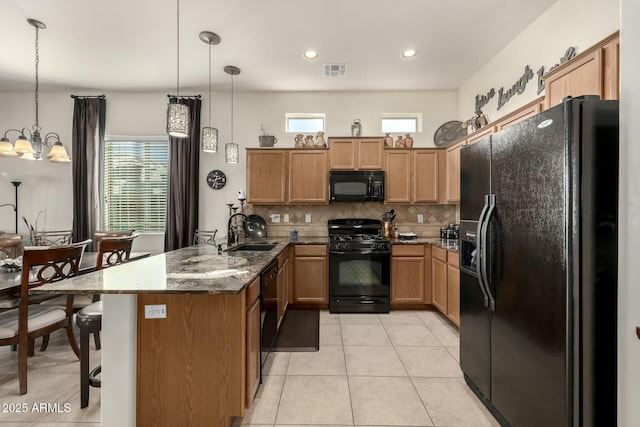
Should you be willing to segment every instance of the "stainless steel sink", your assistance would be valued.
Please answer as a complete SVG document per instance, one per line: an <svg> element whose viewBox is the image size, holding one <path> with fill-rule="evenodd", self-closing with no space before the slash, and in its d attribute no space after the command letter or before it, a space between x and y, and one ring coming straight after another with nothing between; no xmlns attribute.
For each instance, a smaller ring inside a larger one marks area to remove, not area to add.
<svg viewBox="0 0 640 427"><path fill-rule="evenodd" d="M252 251L268 251L272 249L276 246L276 243L244 243L246 244L241 244L237 246L227 249L226 252Z"/></svg>

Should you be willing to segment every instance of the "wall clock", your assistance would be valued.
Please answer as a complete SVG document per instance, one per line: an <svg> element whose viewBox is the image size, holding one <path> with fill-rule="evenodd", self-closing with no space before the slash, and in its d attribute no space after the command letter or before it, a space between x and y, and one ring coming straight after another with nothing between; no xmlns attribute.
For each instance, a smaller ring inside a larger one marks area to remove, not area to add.
<svg viewBox="0 0 640 427"><path fill-rule="evenodd" d="M211 188L216 190L220 189L224 187L226 183L226 176L222 171L218 170L213 170L207 174L207 183Z"/></svg>

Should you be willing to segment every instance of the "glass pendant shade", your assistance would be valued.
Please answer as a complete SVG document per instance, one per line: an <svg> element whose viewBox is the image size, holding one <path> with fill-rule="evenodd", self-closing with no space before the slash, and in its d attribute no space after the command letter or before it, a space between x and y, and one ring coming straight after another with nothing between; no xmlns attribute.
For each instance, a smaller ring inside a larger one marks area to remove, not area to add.
<svg viewBox="0 0 640 427"><path fill-rule="evenodd" d="M0 155L3 156L16 156L19 154L14 151L13 146L8 140L3 140L6 139L7 138L2 138L4 139L0 141Z"/></svg>
<svg viewBox="0 0 640 427"><path fill-rule="evenodd" d="M209 153L217 153L218 149L218 131L216 128L208 127L202 127L202 133L201 137L202 141L202 151Z"/></svg>
<svg viewBox="0 0 640 427"><path fill-rule="evenodd" d="M69 156L54 156L50 158L50 162L65 163L71 162L71 158L70 160Z"/></svg>
<svg viewBox="0 0 640 427"><path fill-rule="evenodd" d="M69 157L67 153L65 148L62 143L58 141L52 147L50 153L46 156L52 160L50 161L57 161L53 159L55 158L65 158L69 159Z"/></svg>
<svg viewBox="0 0 640 427"><path fill-rule="evenodd" d="M33 161L37 160L33 153L32 152L30 153L29 152L22 154L23 155L19 158L22 160L29 160Z"/></svg>
<svg viewBox="0 0 640 427"><path fill-rule="evenodd" d="M30 142L22 134L16 142L14 147L14 151L19 154L29 153L33 153L34 151L32 146Z"/></svg>
<svg viewBox="0 0 640 427"><path fill-rule="evenodd" d="M238 144L234 143L229 143L225 144L225 159L226 163L231 164L235 164L239 163L239 148Z"/></svg>
<svg viewBox="0 0 640 427"><path fill-rule="evenodd" d="M167 133L171 136L178 138L187 138L189 133L189 115L190 115L188 106L174 102L169 102L167 110Z"/></svg>

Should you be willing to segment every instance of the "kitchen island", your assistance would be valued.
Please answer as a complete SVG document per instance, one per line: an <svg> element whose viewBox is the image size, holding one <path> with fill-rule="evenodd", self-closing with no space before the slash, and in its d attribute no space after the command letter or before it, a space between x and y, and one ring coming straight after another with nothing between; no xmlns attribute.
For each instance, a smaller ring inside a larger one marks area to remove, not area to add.
<svg viewBox="0 0 640 427"><path fill-rule="evenodd" d="M283 240L267 251L225 252L219 255L214 246L202 245L189 247L33 289L33 293L103 294L101 424L107 426L125 426L228 425L231 416L243 416L250 395L247 391L248 358L250 336L255 333L247 320L249 305L255 298L255 290L261 271L289 245Z"/></svg>

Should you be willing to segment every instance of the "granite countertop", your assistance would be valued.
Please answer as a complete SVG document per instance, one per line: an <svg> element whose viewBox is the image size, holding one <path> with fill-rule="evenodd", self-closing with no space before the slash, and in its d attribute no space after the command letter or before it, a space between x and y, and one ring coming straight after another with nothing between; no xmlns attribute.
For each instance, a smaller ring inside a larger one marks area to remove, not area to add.
<svg viewBox="0 0 640 427"><path fill-rule="evenodd" d="M128 294L161 293L175 294L180 293L199 294L237 294L246 286L259 276L260 272L288 246L289 240L269 239L277 245L269 251L256 251L224 252L218 256L217 248L207 244L183 248L136 261L34 288L30 293L37 294L63 293L68 294Z"/></svg>
<svg viewBox="0 0 640 427"><path fill-rule="evenodd" d="M454 252L459 252L459 247L457 241L453 240L448 240L437 237L418 237L418 238L410 240L391 239L391 244L430 244L434 246Z"/></svg>

